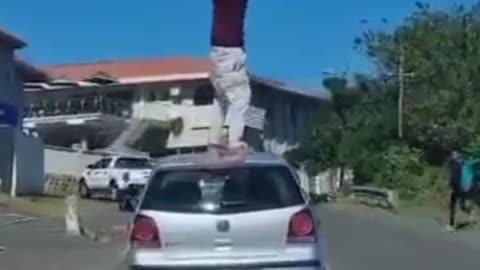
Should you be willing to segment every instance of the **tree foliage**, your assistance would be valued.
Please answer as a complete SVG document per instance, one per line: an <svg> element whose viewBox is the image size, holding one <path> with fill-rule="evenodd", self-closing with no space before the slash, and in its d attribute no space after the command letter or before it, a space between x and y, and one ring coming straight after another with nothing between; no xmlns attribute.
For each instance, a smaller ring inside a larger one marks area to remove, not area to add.
<svg viewBox="0 0 480 270"><path fill-rule="evenodd" d="M377 68L376 74L369 76L357 75L352 86L348 86L341 78L328 78L324 84L333 94L334 115L328 120L317 127L308 146L308 157L319 170L341 165L349 166L355 169L357 181L368 182L395 188L404 187L405 195L418 194L422 187L420 179L424 173L423 167L442 165L448 151L454 145L480 153L480 62L480 5L466 6L456 6L448 10L436 10L425 4L418 2L416 10L405 19L403 23L391 31L368 30L354 41L356 48L367 56ZM404 109L403 113L405 138L400 141L396 138L399 58L403 51L404 60L404 72L413 76L405 76Z"/></svg>
<svg viewBox="0 0 480 270"><path fill-rule="evenodd" d="M480 9L478 5L467 8L463 6L457 6L450 10L433 10L427 4L417 3L418 10L405 19L404 23L390 33L367 31L359 41L362 49L376 65L381 75L388 74L396 74L398 70L400 46L405 50L405 72L414 74L413 78L406 81L406 88L404 108L405 125L406 135L410 143L420 146L426 150L429 158L437 157L452 144L467 145L474 139L480 128L480 108L478 104L480 92L480 79L478 75L480 70Z"/></svg>

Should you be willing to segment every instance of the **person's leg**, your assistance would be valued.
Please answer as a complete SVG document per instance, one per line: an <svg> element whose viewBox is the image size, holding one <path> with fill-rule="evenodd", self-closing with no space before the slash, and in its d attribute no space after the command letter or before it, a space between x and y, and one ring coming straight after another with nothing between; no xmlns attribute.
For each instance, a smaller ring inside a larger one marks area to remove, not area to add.
<svg viewBox="0 0 480 270"><path fill-rule="evenodd" d="M245 121L244 117L249 105L251 93L249 78L245 66L246 56L242 48L228 47L216 47L212 56L214 67L214 71L212 75L212 81L219 95L224 95L226 99L227 109L226 121L229 125L228 142L229 146L234 147L241 145L245 126Z"/></svg>
<svg viewBox="0 0 480 270"><path fill-rule="evenodd" d="M450 195L449 208L449 223L447 227L447 230L451 231L455 230L456 224L456 219L455 221L456 215L456 210L457 198L458 200L457 195L455 191L451 191Z"/></svg>
<svg viewBox="0 0 480 270"><path fill-rule="evenodd" d="M222 145L226 143L224 136L224 130L225 120L227 109L227 105L223 96L223 98L217 94L215 98L212 106L210 119L211 123L208 138L208 145Z"/></svg>
<svg viewBox="0 0 480 270"><path fill-rule="evenodd" d="M471 211L470 210L469 203L467 199L468 199L467 194L462 192L463 193L459 193L457 196L459 202L460 210L467 214Z"/></svg>
<svg viewBox="0 0 480 270"><path fill-rule="evenodd" d="M473 226L479 226L480 224L480 220L479 222L480 216L479 218L480 210L480 206L478 203L477 199L473 198L471 202L472 204L472 209L470 215L470 220Z"/></svg>
<svg viewBox="0 0 480 270"><path fill-rule="evenodd" d="M473 190L472 191L466 194L463 200L463 211L468 214L469 218L469 224L472 226L476 226L478 222L477 223L478 211L478 206L476 200L476 192L477 191Z"/></svg>
<svg viewBox="0 0 480 270"><path fill-rule="evenodd" d="M469 220L470 225L473 226L477 226L478 224L478 206L474 200L470 200Z"/></svg>
<svg viewBox="0 0 480 270"><path fill-rule="evenodd" d="M244 49L244 25L246 13L248 6L248 0L213 0L213 15L211 37L212 52L211 57L213 65L213 70L211 76L212 81L218 93L226 97L227 111L227 116L229 124L229 146L235 148L240 145L243 135L244 125L244 119L243 115L247 109L250 98L250 90L248 77L245 66L246 56ZM214 128L213 133L219 133ZM218 136L212 135L213 139Z"/></svg>
<svg viewBox="0 0 480 270"><path fill-rule="evenodd" d="M225 142L223 138L224 134L225 118L227 113L228 105L228 101L223 90L222 75L225 71L223 64L224 61L222 48L213 47L210 56L212 62L214 67L212 72L210 76L210 80L215 90L214 102L212 106L210 119L211 123L209 134L208 143L211 145L215 145L224 144Z"/></svg>
<svg viewBox="0 0 480 270"><path fill-rule="evenodd" d="M226 95L229 102L229 107L227 113L227 122L229 125L229 129L228 142L231 147L241 146L243 143L243 139L245 127L245 114L249 106L251 95L250 81L245 66L246 56L242 49L232 50L232 58L235 62L235 66L233 72L228 75L229 86Z"/></svg>

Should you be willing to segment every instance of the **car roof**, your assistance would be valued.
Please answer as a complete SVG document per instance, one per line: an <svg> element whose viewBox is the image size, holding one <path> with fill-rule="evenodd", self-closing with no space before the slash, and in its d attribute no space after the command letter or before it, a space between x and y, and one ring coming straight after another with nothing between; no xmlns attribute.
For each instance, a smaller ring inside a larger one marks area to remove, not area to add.
<svg viewBox="0 0 480 270"><path fill-rule="evenodd" d="M265 166L280 165L287 166L287 162L282 158L274 154L262 152L253 152L247 155L246 158L241 161L234 162L226 160L213 153L204 152L206 153L183 154L173 155L158 159L156 163L156 169L160 170L165 169L171 169L186 168L190 169L199 168L229 168L245 166L245 165L258 166L267 165Z"/></svg>
<svg viewBox="0 0 480 270"><path fill-rule="evenodd" d="M129 159L137 159L148 160L150 159L146 157L136 156L120 155L110 155L105 157L105 158L120 159L120 158Z"/></svg>

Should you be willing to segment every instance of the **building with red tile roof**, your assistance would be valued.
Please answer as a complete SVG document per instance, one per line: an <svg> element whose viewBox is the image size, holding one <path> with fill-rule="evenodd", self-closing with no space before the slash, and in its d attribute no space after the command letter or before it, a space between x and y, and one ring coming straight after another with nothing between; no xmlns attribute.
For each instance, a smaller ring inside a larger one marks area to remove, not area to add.
<svg viewBox="0 0 480 270"><path fill-rule="evenodd" d="M183 56L176 56L174 57L152 58L128 60L110 61L104 61L85 63L69 64L49 66L43 67L44 71L50 75L53 79L65 79L77 81L83 81L88 80L100 74L109 76L123 83L134 82L163 81L172 81L176 80L206 78L210 70L210 61L206 58L198 58Z"/></svg>
<svg viewBox="0 0 480 270"><path fill-rule="evenodd" d="M102 61L46 66L41 68L51 79L46 83L30 83L25 87L27 102L26 127L33 129L41 136L45 143L69 148L74 144L79 144L91 150L99 149L117 152L135 153L134 149L156 154L174 151L195 151L206 146L214 94L214 90L209 79L211 64L207 57L172 56L137 59ZM299 88L277 80L264 78L250 74L252 90L252 107L258 108L251 111L251 118L261 118L253 129L258 128L265 122L263 139L259 138L261 132L253 132L256 149L264 149L277 153L282 153L298 145L299 141L303 139L310 122L314 119L320 104L330 98L324 90ZM181 130L173 132L173 126L181 118Z"/></svg>

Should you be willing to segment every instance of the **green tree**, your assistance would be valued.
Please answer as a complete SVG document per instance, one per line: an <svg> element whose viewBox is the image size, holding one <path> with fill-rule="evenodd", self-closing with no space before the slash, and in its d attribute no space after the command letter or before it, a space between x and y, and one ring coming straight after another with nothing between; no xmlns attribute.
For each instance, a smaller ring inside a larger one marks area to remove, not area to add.
<svg viewBox="0 0 480 270"><path fill-rule="evenodd" d="M480 44L480 5L458 6L448 10L437 10L418 2L416 10L400 25L389 31L368 30L355 40L355 46L370 59L376 68L376 73L370 76L357 75L351 87L341 78L327 78L323 85L332 92L333 114L328 121L319 125L313 133L311 143L306 146L307 157L318 171L333 167L346 166L354 168L357 181L368 182L400 190L403 197L414 198L431 189L441 193L444 180L437 176L450 147L456 145L480 155ZM404 57L404 72L414 74L414 78L405 78L404 107L404 137L400 141L396 135L398 94L399 84L398 77L401 52Z"/></svg>
<svg viewBox="0 0 480 270"><path fill-rule="evenodd" d="M325 79L324 86L332 92L332 115L326 122L321 124L315 129L310 143L305 148L309 151L307 156L311 161L315 171L321 171L330 168L357 168L356 172L367 179L372 178L369 173L376 163L372 154L379 152L387 146L389 141L393 139L393 125L390 116L394 115L390 105L391 101L376 81L359 75L353 86L347 86L345 79L334 77Z"/></svg>
<svg viewBox="0 0 480 270"><path fill-rule="evenodd" d="M449 145L455 143L465 146L471 142L480 131L480 107L478 106L480 90L480 79L478 75L480 68L480 9L478 5L467 8L463 6L457 6L450 10L433 10L427 4L417 3L417 9L414 13L407 17L404 23L391 32L366 31L356 42L378 68L379 78L386 77L390 74L396 74L398 70L400 48L404 48L405 56L405 72L414 72L415 78L407 81L404 110L406 136L409 144L417 146L425 150L428 158L433 162L441 162Z"/></svg>

